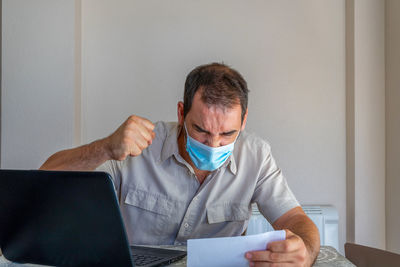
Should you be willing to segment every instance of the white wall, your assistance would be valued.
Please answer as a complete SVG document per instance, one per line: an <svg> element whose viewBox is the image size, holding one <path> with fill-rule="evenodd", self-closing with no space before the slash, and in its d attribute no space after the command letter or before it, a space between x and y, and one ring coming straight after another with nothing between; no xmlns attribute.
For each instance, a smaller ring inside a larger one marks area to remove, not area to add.
<svg viewBox="0 0 400 267"><path fill-rule="evenodd" d="M345 240L346 179L345 174L345 38L344 1L287 1L204 1L200 2L176 1L111 1L83 0L82 8L82 139L85 143L109 134L130 114L137 114L153 120L176 120L176 103L182 99L185 76L194 66L215 61L223 61L240 71L248 81L250 91L248 130L256 132L270 141L274 154L285 173L292 189L302 204L332 204L338 209L340 218L340 241L341 247Z"/></svg>
<svg viewBox="0 0 400 267"><path fill-rule="evenodd" d="M396 0L387 0L386 3L386 180L386 216L387 214L386 227L387 249L396 253L400 253L400 233L399 229L400 221L400 214L399 210L400 204L400 166L399 162L400 156L400 142L399 138L400 134L400 48L400 1Z"/></svg>
<svg viewBox="0 0 400 267"><path fill-rule="evenodd" d="M50 154L56 151L73 145L74 91L74 2L69 0L58 1L48 0L2 0L2 6L2 106L1 115L2 119L1 162L1 168L38 168Z"/></svg>
<svg viewBox="0 0 400 267"><path fill-rule="evenodd" d="M82 0L82 29L78 23L81 0L54 1L50 0L3 0L2 97L2 119L1 168L37 168L52 153L80 142L85 143L109 134L130 114L138 114L153 120L176 120L176 102L182 99L185 76L195 66L213 61L223 61L239 70L249 82L250 94L248 130L256 132L270 141L275 155L297 197L302 204L332 204L340 211L340 244L345 243L346 199L345 125L346 121L345 48L345 1L330 0L278 1L204 1L200 3L184 1L104 1ZM384 182L384 94L383 1L356 1L353 17L354 29L354 78L354 141L354 212L350 214L355 223L352 231L357 242L378 247L385 247ZM389 249L398 250L399 246L397 226L400 220L396 211L399 203L398 192L398 115L399 100L398 89L398 28L391 28L387 44L387 149L387 243ZM389 1L387 23L399 26L397 1ZM82 67L79 55L82 51Z"/></svg>
<svg viewBox="0 0 400 267"><path fill-rule="evenodd" d="M354 27L354 66L354 84L355 144L355 229L355 243L385 249L386 245L385 218L385 49L385 30L384 26L385 18L385 1L367 0L355 0Z"/></svg>

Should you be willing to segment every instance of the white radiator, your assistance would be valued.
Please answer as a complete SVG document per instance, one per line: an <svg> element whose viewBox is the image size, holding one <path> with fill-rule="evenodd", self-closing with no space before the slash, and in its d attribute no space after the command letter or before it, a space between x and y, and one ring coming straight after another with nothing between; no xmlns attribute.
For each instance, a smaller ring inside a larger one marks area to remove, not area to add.
<svg viewBox="0 0 400 267"><path fill-rule="evenodd" d="M330 206L302 206L303 210L316 225L320 233L320 237L321 245L334 247L335 249L339 251L338 230L338 212L334 207ZM246 234L249 235L261 233L274 230L273 228L258 210L255 204L252 207L253 209L251 218L250 218Z"/></svg>

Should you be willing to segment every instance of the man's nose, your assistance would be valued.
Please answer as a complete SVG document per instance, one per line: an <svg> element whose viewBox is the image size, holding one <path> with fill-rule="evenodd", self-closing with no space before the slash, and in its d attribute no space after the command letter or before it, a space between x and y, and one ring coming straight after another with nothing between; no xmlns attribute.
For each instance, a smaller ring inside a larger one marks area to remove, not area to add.
<svg viewBox="0 0 400 267"><path fill-rule="evenodd" d="M219 138L215 137L210 137L208 141L208 145L211 147L218 147L222 145L220 144L221 142Z"/></svg>

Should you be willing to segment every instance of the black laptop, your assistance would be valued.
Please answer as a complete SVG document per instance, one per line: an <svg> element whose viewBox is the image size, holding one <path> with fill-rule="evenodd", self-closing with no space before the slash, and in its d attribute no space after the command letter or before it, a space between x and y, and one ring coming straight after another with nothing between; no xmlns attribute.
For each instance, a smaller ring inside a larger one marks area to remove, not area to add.
<svg viewBox="0 0 400 267"><path fill-rule="evenodd" d="M175 250L151 248L138 246L129 247L112 180L108 173L100 172L46 171L28 170L0 170L0 245L3 255L10 261L21 263L31 263L56 266L159 266L167 265L184 257L186 252Z"/></svg>

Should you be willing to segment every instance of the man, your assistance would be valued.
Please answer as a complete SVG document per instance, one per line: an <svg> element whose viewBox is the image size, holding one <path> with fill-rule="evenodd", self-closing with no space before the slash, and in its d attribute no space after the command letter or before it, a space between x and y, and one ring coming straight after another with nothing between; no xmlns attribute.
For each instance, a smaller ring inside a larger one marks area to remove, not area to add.
<svg viewBox="0 0 400 267"><path fill-rule="evenodd" d="M272 224L275 229L286 229L286 240L270 243L264 251L250 251L244 255L249 261L249 266L311 266L319 251L319 235L318 230L311 220L306 216L288 187L286 181L271 155L268 143L257 137L244 131L248 114L248 91L246 82L238 72L222 64L215 63L197 67L188 75L185 83L184 102L178 102L178 123L169 123L161 122L154 124L147 119L132 115L112 134L105 138L80 147L59 152L50 157L40 168L50 170L99 170L109 172L112 176L130 242L134 244L184 244L187 239L194 238L233 236L241 235L245 230L251 214L251 203L257 203L261 212Z"/></svg>

